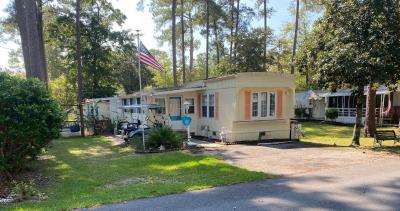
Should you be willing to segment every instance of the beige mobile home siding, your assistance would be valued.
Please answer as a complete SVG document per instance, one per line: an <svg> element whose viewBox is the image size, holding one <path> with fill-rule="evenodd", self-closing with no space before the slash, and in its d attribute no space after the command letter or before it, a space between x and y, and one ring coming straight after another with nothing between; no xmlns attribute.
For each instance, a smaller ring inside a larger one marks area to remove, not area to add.
<svg viewBox="0 0 400 211"><path fill-rule="evenodd" d="M233 77L232 79L208 82L207 83L207 90L201 93L202 95L207 94L214 94L218 93L218 105L214 108L219 110L214 112L215 114L218 113L218 118L213 118L201 117L197 128L198 130L198 135L207 136L213 138L219 138L219 133L222 127L226 128L227 130L231 130L232 126L232 116L234 112L236 105L236 100L235 91L236 81ZM207 125L210 131L206 131L206 127Z"/></svg>
<svg viewBox="0 0 400 211"><path fill-rule="evenodd" d="M294 84L294 79L291 75L276 73L249 73L244 76L238 77L237 82L237 108L236 108L232 126L232 141L258 140L260 131L266 133L265 139L285 139L289 138L290 124L290 120L293 116L294 100L295 97L294 92L295 89ZM252 119L251 114L250 115L250 120L246 119L245 91L256 92L273 92L277 93L281 90L282 94L282 116L271 119Z"/></svg>

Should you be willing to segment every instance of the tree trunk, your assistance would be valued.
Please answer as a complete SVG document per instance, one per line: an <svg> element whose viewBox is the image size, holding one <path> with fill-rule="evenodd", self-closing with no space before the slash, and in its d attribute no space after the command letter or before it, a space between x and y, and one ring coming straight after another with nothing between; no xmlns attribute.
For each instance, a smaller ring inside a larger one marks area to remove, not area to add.
<svg viewBox="0 0 400 211"><path fill-rule="evenodd" d="M299 15L299 8L300 0L297 0L296 3L296 9L295 26L295 31L293 45L292 53L291 64L291 74L294 74L294 68L295 70L294 64L295 66L294 62L296 54L297 44L298 31Z"/></svg>
<svg viewBox="0 0 400 211"><path fill-rule="evenodd" d="M182 75L183 85L186 81L186 71L185 54L185 34L184 11L184 0L181 0L181 19L181 42L182 60Z"/></svg>
<svg viewBox="0 0 400 211"><path fill-rule="evenodd" d="M37 11L36 1L15 0L16 9L17 23L19 30L21 38L21 42L23 53L26 72L26 77L29 78L35 77L42 81L47 85L47 75L45 62L44 49L44 45L43 41L40 37L39 26L42 24L39 24Z"/></svg>
<svg viewBox="0 0 400 211"><path fill-rule="evenodd" d="M189 12L189 25L190 41L189 40L190 44L189 60L189 81L191 81L192 73L193 69L194 51L194 37L193 26L193 22L191 12Z"/></svg>
<svg viewBox="0 0 400 211"><path fill-rule="evenodd" d="M234 57L236 57L236 56L237 40L239 28L239 22L240 6L240 0L237 0L237 7L236 18L235 33L235 37L234 48L235 52L234 53Z"/></svg>
<svg viewBox="0 0 400 211"><path fill-rule="evenodd" d="M365 135L368 137L374 137L376 128L376 111L375 113L376 107L376 86L372 83L370 83L368 87L366 107L366 111L365 130Z"/></svg>
<svg viewBox="0 0 400 211"><path fill-rule="evenodd" d="M232 0L230 1L231 3L231 16L230 33L230 46L229 57L232 58L233 48L233 30L235 21L234 18L234 1L236 0Z"/></svg>
<svg viewBox="0 0 400 211"><path fill-rule="evenodd" d="M177 77L176 54L176 16L177 0L172 0L172 17L171 15L172 21L172 48L173 66L173 77L174 87L177 87L178 85L177 81Z"/></svg>
<svg viewBox="0 0 400 211"><path fill-rule="evenodd" d="M218 36L217 23L215 16L213 19L214 36L215 40L216 56L216 63L219 64L220 62L220 49Z"/></svg>
<svg viewBox="0 0 400 211"><path fill-rule="evenodd" d="M353 131L352 144L354 146L359 146L360 144L360 137L362 125L362 108L364 95L363 92L363 87L358 87L356 93L355 98L356 96L356 120Z"/></svg>
<svg viewBox="0 0 400 211"><path fill-rule="evenodd" d="M264 34L265 32L264 37L264 58L266 58L267 48L267 15L268 17L267 10L267 0L264 0ZM266 65L267 64L263 63L263 69L266 70Z"/></svg>
<svg viewBox="0 0 400 211"><path fill-rule="evenodd" d="M209 77L209 30L210 26L209 21L209 0L206 0L206 66L205 75L205 79L208 79Z"/></svg>
<svg viewBox="0 0 400 211"><path fill-rule="evenodd" d="M43 62L42 60L41 62L43 66L43 69L45 73L44 75L45 77L46 86L48 86L48 82L47 65L45 49L44 37L43 28L43 4L42 0L37 0L37 9L38 23L38 27L40 47L41 54L43 55L42 58Z"/></svg>
<svg viewBox="0 0 400 211"><path fill-rule="evenodd" d="M80 9L81 11L80 4L80 0L77 0L76 3L76 54L76 59L77 71L78 91L78 97L77 101L78 105L80 119L81 131L81 136L84 137L85 135L84 117L83 114L83 93L82 72L82 66L81 55L80 26Z"/></svg>

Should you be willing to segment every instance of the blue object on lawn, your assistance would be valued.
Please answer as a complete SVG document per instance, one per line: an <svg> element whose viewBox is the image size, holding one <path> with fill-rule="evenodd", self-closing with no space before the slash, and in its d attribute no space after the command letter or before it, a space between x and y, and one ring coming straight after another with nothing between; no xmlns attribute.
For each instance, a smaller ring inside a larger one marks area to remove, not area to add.
<svg viewBox="0 0 400 211"><path fill-rule="evenodd" d="M191 124L192 118L188 116L184 116L181 118L182 120L183 125L187 127L188 126Z"/></svg>
<svg viewBox="0 0 400 211"><path fill-rule="evenodd" d="M74 124L76 125L71 125L70 128L70 132L79 132L80 130L80 125L78 124Z"/></svg>

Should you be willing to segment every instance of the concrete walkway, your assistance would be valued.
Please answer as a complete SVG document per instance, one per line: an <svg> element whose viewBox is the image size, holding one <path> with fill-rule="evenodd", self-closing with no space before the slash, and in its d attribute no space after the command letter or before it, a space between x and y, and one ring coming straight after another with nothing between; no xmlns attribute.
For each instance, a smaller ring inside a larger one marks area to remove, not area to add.
<svg viewBox="0 0 400 211"><path fill-rule="evenodd" d="M137 200L121 204L108 205L92 209L99 210L217 210L382 210L400 210L400 157L395 157L391 159L376 159L370 162L366 162L340 168L332 168L299 175L286 176L282 178L238 185L214 188L205 190L188 192L184 193L155 198Z"/></svg>

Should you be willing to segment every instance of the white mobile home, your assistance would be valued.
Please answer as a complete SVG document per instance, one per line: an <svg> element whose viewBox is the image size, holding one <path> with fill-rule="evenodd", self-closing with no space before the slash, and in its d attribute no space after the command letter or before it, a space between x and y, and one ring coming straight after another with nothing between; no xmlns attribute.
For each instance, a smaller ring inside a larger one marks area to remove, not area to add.
<svg viewBox="0 0 400 211"><path fill-rule="evenodd" d="M294 78L291 74L260 72L251 73L241 73L198 81L190 82L179 88L148 90L143 92L143 102L156 104L160 107L147 113L152 118L145 120L144 116L140 116L140 109L133 109L125 110L118 108L122 105L131 105L140 104L140 93L136 93L125 96L87 100L87 105L96 104L98 116L103 116L114 120L122 120L131 121L135 119L140 119L149 125L155 121L164 123L176 130L185 130L181 120L182 115L192 116L192 123L189 130L196 135L218 139L221 133L226 134L227 140L231 142L264 139L288 139L290 131L290 120L293 116L295 92ZM189 104L188 110L184 108L184 104Z"/></svg>
<svg viewBox="0 0 400 211"><path fill-rule="evenodd" d="M354 99L351 89L343 89L332 92L321 90L316 91L300 92L296 92L296 107L308 108L309 114L309 118L319 120L325 120L325 111L328 109L334 109L338 110L339 117L335 120L338 122L347 123L354 123L355 121L356 109ZM376 100L376 115L378 123L381 125L385 123L398 124L400 116L400 91L390 91L386 86L380 86L377 91ZM363 106L363 123L365 115L366 104L364 101ZM365 88L364 95L367 95L367 88Z"/></svg>

